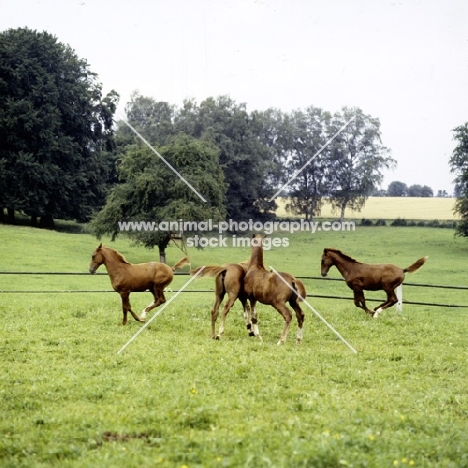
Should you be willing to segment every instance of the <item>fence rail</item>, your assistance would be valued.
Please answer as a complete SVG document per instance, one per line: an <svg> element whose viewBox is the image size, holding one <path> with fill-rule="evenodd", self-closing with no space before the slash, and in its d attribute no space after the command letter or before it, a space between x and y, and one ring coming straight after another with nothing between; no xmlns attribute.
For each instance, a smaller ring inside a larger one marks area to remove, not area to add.
<svg viewBox="0 0 468 468"><path fill-rule="evenodd" d="M103 293L116 292L112 289L100 290L0 290L0 294L54 294L77 293ZM37 272L14 271L0 271L0 275L26 275L45 276L49 275L66 276L91 276L89 272ZM405 281L404 286L421 287L446 289L461 290L468 290L468 287L462 286L442 285L415 283L406 283ZM432 307L461 308L468 308L468 305L428 303L403 300L403 304L431 306ZM312 294L308 294L307 297L340 300L353 300L353 297ZM295 276L299 279L326 281L336 281L343 282L343 278L326 278L319 276ZM184 290L179 292L194 293L213 293L215 289L206 289L202 290ZM175 272L174 276L188 276L189 272ZM379 299L367 298L366 301L371 302L383 302ZM108 276L107 272L98 272L94 275L104 276ZM177 293L180 290L171 290L171 292Z"/></svg>

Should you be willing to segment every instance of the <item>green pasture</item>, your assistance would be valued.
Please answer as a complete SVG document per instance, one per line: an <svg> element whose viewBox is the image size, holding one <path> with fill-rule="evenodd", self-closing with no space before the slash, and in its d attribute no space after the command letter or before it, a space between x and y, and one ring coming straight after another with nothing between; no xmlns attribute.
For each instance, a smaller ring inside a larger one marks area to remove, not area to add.
<svg viewBox="0 0 468 468"><path fill-rule="evenodd" d="M285 346L276 346L283 324L278 313L266 305L258 308L263 342L247 336L239 303L231 311L223 338L219 342L209 339L212 293L182 293L120 354L116 354L142 326L130 317L128 326L121 326L120 297L114 292L57 292L85 290L109 291L111 286L106 275L39 275L40 272L87 272L90 256L98 241L87 233L42 231L26 227L0 226L0 271L36 272L32 275L0 275L1 353L0 406L0 466L5 467L298 467L467 467L468 368L467 364L468 309L405 304L401 316L392 307L375 320L367 316L350 301L315 298L314 294L352 297L344 282L305 279L310 304L359 351L355 355L305 306L304 343L295 345L295 321ZM390 262L406 267L425 254L430 259L419 271L407 277L406 282L455 286L468 286L468 240L454 237L451 229L407 227L357 227L354 232L281 233L289 239L289 247L265 251L265 264L301 276L319 276L320 255L324 247L336 247L368 263ZM468 290L404 287L404 300L416 302L468 305ZM246 248L189 249L192 266L247 260L250 251ZM106 238L103 242L121 251L131 263L157 260L157 252L134 246L123 237L113 244ZM151 301L150 293L134 293L130 298L137 313ZM213 279L197 279L187 289L213 289ZM175 247L168 248L168 263L173 264L184 255ZM189 277L180 275L173 280L172 290L182 288ZM368 298L383 298L382 292L368 293ZM329 276L340 278L335 268ZM31 290L56 292L20 293Z"/></svg>

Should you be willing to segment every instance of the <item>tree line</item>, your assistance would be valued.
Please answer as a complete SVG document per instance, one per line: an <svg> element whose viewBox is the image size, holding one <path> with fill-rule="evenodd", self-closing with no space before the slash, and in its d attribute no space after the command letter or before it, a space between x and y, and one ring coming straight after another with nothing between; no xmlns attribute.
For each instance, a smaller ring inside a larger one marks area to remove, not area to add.
<svg viewBox="0 0 468 468"><path fill-rule="evenodd" d="M32 223L50 226L55 218L91 221L95 234L118 236L117 221L128 220L226 219L264 219L274 216L276 205L274 195L284 186L279 196L287 196L289 213L311 219L319 214L325 200L331 203L338 216L344 217L346 209L361 209L367 197L379 191L383 170L396 166L389 149L382 144L379 118L365 114L360 108L345 107L335 113L313 106L286 112L276 108L248 111L246 104L236 102L228 96L210 97L199 103L187 99L179 106L134 92L126 108L126 122L114 119L119 97L114 90L104 96L97 76L75 52L49 33L20 28L7 30L0 35L0 214L13 220L15 212L30 216ZM135 233L136 240L149 247L157 245L162 249L168 240L162 233ZM169 164L204 197L204 202L164 163ZM151 149L136 135L135 131L149 144Z"/></svg>
<svg viewBox="0 0 468 468"><path fill-rule="evenodd" d="M426 185L414 184L409 186L403 182L399 181L392 181L388 186L387 190L380 190L374 193L373 196L403 197L434 197L434 192L431 187ZM448 193L444 190L438 190L436 197L449 197Z"/></svg>
<svg viewBox="0 0 468 468"><path fill-rule="evenodd" d="M277 208L274 196L285 185L280 195L289 197L286 209L309 220L318 215L325 200L329 201L342 218L347 208L359 209L382 181L381 170L395 164L380 140L380 122L357 108L345 108L334 114L313 106L288 113L275 109L248 112L245 103L239 104L228 96L211 97L198 104L195 100L185 100L180 107L134 92L126 108L127 122L120 121L115 133L116 185L110 189L106 204L93 221L92 226L98 237L109 233L113 238L119 234L118 220L165 220L190 219L196 221L207 219L270 219ZM133 237L148 247L158 246L162 253L169 240L166 232L134 232ZM208 203L204 203L162 163L158 156L141 139L153 147L201 193L208 195Z"/></svg>

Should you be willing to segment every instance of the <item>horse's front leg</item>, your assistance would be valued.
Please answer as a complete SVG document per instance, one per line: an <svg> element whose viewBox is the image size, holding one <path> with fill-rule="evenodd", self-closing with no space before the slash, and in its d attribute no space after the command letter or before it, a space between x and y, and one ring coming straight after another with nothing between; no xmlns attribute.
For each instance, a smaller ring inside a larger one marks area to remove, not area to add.
<svg viewBox="0 0 468 468"><path fill-rule="evenodd" d="M368 314L373 316L375 312L367 307L365 302L365 298L364 294L362 290L354 290L354 302L356 306L357 307L361 308Z"/></svg>
<svg viewBox="0 0 468 468"><path fill-rule="evenodd" d="M126 325L127 323L127 313L130 312L134 319L140 322L145 320L141 320L139 316L132 311L130 302L129 298L130 292L120 292L120 293L122 300L123 316L123 320L122 325Z"/></svg>

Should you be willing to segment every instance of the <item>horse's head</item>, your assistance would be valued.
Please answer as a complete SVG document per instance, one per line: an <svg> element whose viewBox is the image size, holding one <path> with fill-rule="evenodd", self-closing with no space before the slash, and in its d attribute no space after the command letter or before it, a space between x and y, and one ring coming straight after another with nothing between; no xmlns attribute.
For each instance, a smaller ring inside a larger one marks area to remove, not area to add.
<svg viewBox="0 0 468 468"><path fill-rule="evenodd" d="M92 255L92 259L89 268L89 270L91 274L95 274L100 265L104 262L104 258L102 252L102 242L94 251Z"/></svg>
<svg viewBox="0 0 468 468"><path fill-rule="evenodd" d="M331 255L329 255L328 251L329 250L325 248L321 259L321 274L323 277L327 276L329 270L331 266L333 266L335 262Z"/></svg>
<svg viewBox="0 0 468 468"><path fill-rule="evenodd" d="M264 239L268 236L263 236L259 234L253 234L252 236L251 247L254 248L258 247L263 248L263 243Z"/></svg>

